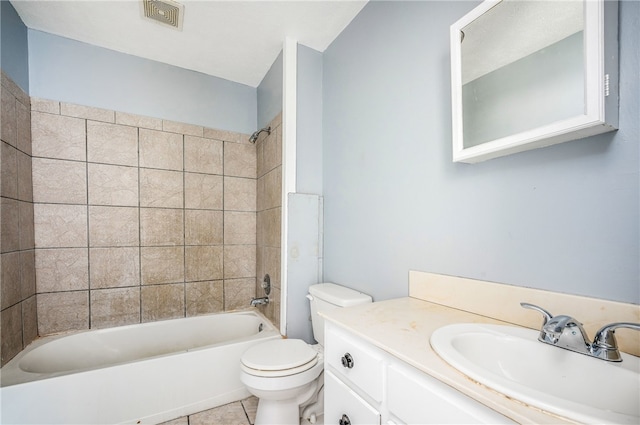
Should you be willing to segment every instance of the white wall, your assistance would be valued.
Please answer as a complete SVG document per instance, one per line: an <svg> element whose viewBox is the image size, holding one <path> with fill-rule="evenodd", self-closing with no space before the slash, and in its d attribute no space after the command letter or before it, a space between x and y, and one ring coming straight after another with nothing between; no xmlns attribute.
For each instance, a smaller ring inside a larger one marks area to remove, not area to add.
<svg viewBox="0 0 640 425"><path fill-rule="evenodd" d="M616 132L474 164L458 164L451 161L451 126L449 26L479 3L440 1L416 2L370 2L324 53L323 72L323 184L325 212L324 278L371 294L377 300L407 295L407 270L414 269L634 303L640 303L639 162L639 43L640 3L633 1L620 2L620 129Z"/></svg>

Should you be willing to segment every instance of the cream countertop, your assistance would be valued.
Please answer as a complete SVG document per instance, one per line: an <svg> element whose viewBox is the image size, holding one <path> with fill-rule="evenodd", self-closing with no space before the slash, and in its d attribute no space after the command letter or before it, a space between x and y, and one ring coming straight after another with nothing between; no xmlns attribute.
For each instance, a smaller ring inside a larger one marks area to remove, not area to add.
<svg viewBox="0 0 640 425"><path fill-rule="evenodd" d="M432 332L443 326L458 323L486 323L514 325L487 317L413 298L407 297L368 304L321 313L325 319L342 327L366 341L454 388L517 422L525 424L542 424L575 423L569 420L541 411L536 408L522 404L473 381L449 365L436 354L431 347L429 342Z"/></svg>

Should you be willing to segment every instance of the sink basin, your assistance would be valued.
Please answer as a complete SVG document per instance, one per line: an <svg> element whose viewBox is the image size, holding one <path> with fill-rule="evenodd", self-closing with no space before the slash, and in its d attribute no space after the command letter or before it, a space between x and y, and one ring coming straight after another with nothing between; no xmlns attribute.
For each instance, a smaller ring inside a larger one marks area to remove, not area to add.
<svg viewBox="0 0 640 425"><path fill-rule="evenodd" d="M615 363L593 358L539 342L537 338L539 331L511 326L476 324L456 324L440 328L433 333L430 342L434 350L448 363L473 380L507 396L556 415L582 423L603 423L640 424L640 358L622 353L623 361Z"/></svg>

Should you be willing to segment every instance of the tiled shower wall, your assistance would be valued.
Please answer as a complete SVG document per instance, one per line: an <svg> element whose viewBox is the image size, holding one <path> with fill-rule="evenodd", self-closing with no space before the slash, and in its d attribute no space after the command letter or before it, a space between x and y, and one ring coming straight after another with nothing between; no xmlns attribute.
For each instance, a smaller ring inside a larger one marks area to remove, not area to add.
<svg viewBox="0 0 640 425"><path fill-rule="evenodd" d="M251 297L255 296L256 266L256 147L248 142L249 136L153 118L48 100L32 98L33 186L38 332L42 335L63 331L107 327L203 314L248 307Z"/></svg>
<svg viewBox="0 0 640 425"><path fill-rule="evenodd" d="M257 195L257 279L256 292L258 296L264 296L264 291L261 286L265 274L269 274L272 287L269 304L260 308L264 313L276 326L280 327L281 273L281 251L282 173L282 115L281 113L270 122L271 134L262 133L257 142L257 174L258 178Z"/></svg>
<svg viewBox="0 0 640 425"><path fill-rule="evenodd" d="M15 83L2 72L0 93L1 101L0 126L1 152L1 188L0 209L1 257L0 302L1 306L0 335L0 365L4 365L27 345L37 337L34 237L33 220L34 208L32 200L31 160L30 98Z"/></svg>

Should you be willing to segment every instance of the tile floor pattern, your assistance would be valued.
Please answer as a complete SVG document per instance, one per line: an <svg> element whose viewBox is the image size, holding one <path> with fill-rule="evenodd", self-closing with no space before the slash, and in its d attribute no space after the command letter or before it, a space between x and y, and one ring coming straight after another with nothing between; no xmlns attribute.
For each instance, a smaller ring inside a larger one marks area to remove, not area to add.
<svg viewBox="0 0 640 425"><path fill-rule="evenodd" d="M160 424L161 425L254 425L256 412L258 403L258 399L252 396L246 399L228 404L180 418Z"/></svg>

